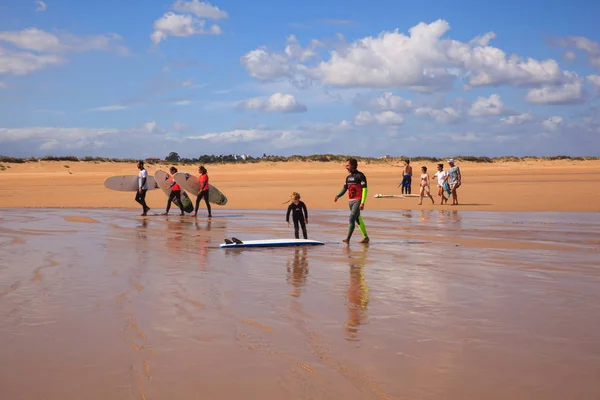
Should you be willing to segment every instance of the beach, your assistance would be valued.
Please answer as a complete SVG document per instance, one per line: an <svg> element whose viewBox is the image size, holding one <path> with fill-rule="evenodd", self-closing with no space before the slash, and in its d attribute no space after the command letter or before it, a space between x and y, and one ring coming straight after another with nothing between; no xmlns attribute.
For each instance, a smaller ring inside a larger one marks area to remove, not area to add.
<svg viewBox="0 0 600 400"><path fill-rule="evenodd" d="M600 193L600 160L579 161L569 160L533 160L490 164L456 161L462 173L462 185L459 189L459 209L474 211L551 211L600 212L600 203L594 200ZM103 185L105 178L115 175L138 175L135 163L40 161L21 164L3 164L11 166L0 172L0 208L42 207L89 208L137 208L138 204L133 201L134 194L108 190ZM328 162L264 162L243 164L206 164L211 183L228 197L228 207L242 209L277 209L283 207L281 203L287 201L292 191L298 191L309 208L320 209L344 209L348 206L342 202L334 203L333 198L343 185L347 173L342 163ZM436 205L432 206L430 199L424 199L423 205L417 206L418 199L373 198L375 194L402 194L398 185L402 179L402 163L374 164L359 163L358 169L366 175L369 189L366 210L419 209L439 209L439 198L435 196ZM167 199L160 190L148 191L146 201L153 210L165 209ZM417 193L421 163L413 162L413 179L412 194ZM171 164L145 164L151 177L158 168L167 171ZM179 171L198 175L198 165L180 166ZM430 179L437 169L435 163L427 163ZM432 179L431 189L433 194L437 193L436 182ZM450 209L449 204L441 209Z"/></svg>
<svg viewBox="0 0 600 400"><path fill-rule="evenodd" d="M600 262L600 208L594 200L599 193L600 162L563 160L495 164L459 163L463 177L458 206L418 204L418 198L376 199L374 193L398 193L402 165L358 164L369 180L369 194L363 216L371 242L360 245L361 232L356 228L348 246L342 242L348 230L348 198L332 201L348 174L341 163L276 163L206 165L212 183L229 198L226 206L213 205L210 220L202 203L197 217L181 216L175 207L169 216L162 216L167 198L160 189L149 191L146 199L152 210L144 218L132 192L109 191L102 184L109 175L138 174L135 164L79 162L44 162L14 164L0 173L0 355L0 389L5 399L230 399L450 399L599 399L597 372L600 368ZM309 211L308 236L325 244L300 247L227 249L218 247L227 236L246 240L294 237L284 219L290 192L299 191ZM146 165L150 175L170 165ZM196 173L197 166L179 166L178 171Z"/></svg>

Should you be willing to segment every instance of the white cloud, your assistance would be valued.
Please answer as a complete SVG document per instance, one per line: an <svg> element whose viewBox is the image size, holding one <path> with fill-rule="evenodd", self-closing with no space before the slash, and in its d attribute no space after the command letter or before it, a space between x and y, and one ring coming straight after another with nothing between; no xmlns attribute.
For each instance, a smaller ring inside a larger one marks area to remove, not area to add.
<svg viewBox="0 0 600 400"><path fill-rule="evenodd" d="M579 36L570 36L558 39L551 42L552 45L574 48L583 51L587 55L590 65L600 68L600 44L585 37ZM570 59L575 59L576 57L575 53L569 50L566 55Z"/></svg>
<svg viewBox="0 0 600 400"><path fill-rule="evenodd" d="M294 95L289 94L275 93L265 100L265 99L258 97L245 100L238 106L244 109L253 109L262 110L268 112L297 113L295 112L306 112L307 110L306 106L301 104Z"/></svg>
<svg viewBox="0 0 600 400"><path fill-rule="evenodd" d="M170 36L181 37L186 37L194 35L207 34L220 34L220 31L217 32L212 30L208 31L204 30L205 24L205 20L200 20L190 15L186 15L176 14L172 12L168 12L154 22L154 31L151 35L151 39L156 45Z"/></svg>
<svg viewBox="0 0 600 400"><path fill-rule="evenodd" d="M572 83L568 83L558 86L546 86L536 89L531 89L526 95L525 100L530 103L537 104L558 105L582 103L585 99L582 80Z"/></svg>
<svg viewBox="0 0 600 400"><path fill-rule="evenodd" d="M181 85L184 87L188 87L192 85L193 83L193 81L191 80L186 80L181 83Z"/></svg>
<svg viewBox="0 0 600 400"><path fill-rule="evenodd" d="M458 123L461 119L461 113L453 107L447 107L440 109L433 108L428 106L424 107L420 107L415 110L415 115L422 117L428 117L434 119L436 122L444 124L451 124Z"/></svg>
<svg viewBox="0 0 600 400"><path fill-rule="evenodd" d="M7 42L20 49L55 54L62 54L70 52L103 51L114 52L121 55L128 55L129 51L126 47L122 45L122 38L118 35L113 33L101 35L85 36L78 36L66 33L55 35L36 28L30 28L19 31L0 31L0 41Z"/></svg>
<svg viewBox="0 0 600 400"><path fill-rule="evenodd" d="M411 109L413 105L411 100L406 100L399 96L395 96L390 92L385 92L380 96L372 100L371 103L374 106L382 110L397 111L405 111Z"/></svg>
<svg viewBox="0 0 600 400"><path fill-rule="evenodd" d="M34 4L36 4L39 6L34 10L37 12L41 12L46 10L47 8L47 6L45 2L38 0L39 1L34 1Z"/></svg>
<svg viewBox="0 0 600 400"><path fill-rule="evenodd" d="M559 129L559 127L563 125L563 118L560 116L553 116L543 121L542 124L546 129L553 131L555 131Z"/></svg>
<svg viewBox="0 0 600 400"><path fill-rule="evenodd" d="M474 117L496 116L505 113L505 107L499 95L497 94L492 94L488 98L482 97L478 97L472 105L469 110L468 114Z"/></svg>
<svg viewBox="0 0 600 400"><path fill-rule="evenodd" d="M598 75L589 75L585 78L589 81L594 85L599 88L600 88L600 76Z"/></svg>
<svg viewBox="0 0 600 400"><path fill-rule="evenodd" d="M521 125L525 123L533 120L533 114L530 112L526 113L522 113L522 114L506 116L501 118L502 123L509 125Z"/></svg>
<svg viewBox="0 0 600 400"><path fill-rule="evenodd" d="M107 105L109 106L104 106L96 107L89 109L87 111L96 112L118 111L129 109L130 107L131 106L121 105Z"/></svg>
<svg viewBox="0 0 600 400"><path fill-rule="evenodd" d="M12 128L0 128L0 145L7 146L13 144L18 144L27 149L28 155L35 151L39 152L53 151L53 154L64 153L64 150L70 151L80 149L86 151L88 156L90 151L102 148L117 147L123 143L141 143L141 139L153 136L164 140L166 132L158 128L156 122L150 122L128 129L107 128L65 127L34 127Z"/></svg>
<svg viewBox="0 0 600 400"><path fill-rule="evenodd" d="M570 60L568 61L573 61L577 59L577 56L573 51L569 50L570 51L566 51L564 55L565 59Z"/></svg>
<svg viewBox="0 0 600 400"><path fill-rule="evenodd" d="M221 35L222 31L221 27L215 24L206 29L206 21L201 18L214 19L219 19L228 18L228 13L209 3L196 0L189 1L177 0L172 7L172 11L167 12L160 18L154 21L153 26L154 30L150 36L152 42L157 45L169 36L180 37L188 37L194 35Z"/></svg>
<svg viewBox="0 0 600 400"><path fill-rule="evenodd" d="M216 6L214 6L207 2L201 2L197 0L194 0L187 2L183 0L177 0L173 6L173 10L178 12L185 13L189 13L193 14L197 17L201 18L216 19L216 20L221 19L228 18L227 12L221 10Z"/></svg>
<svg viewBox="0 0 600 400"><path fill-rule="evenodd" d="M357 125L368 125L372 124L387 125L389 126L394 125L400 125L404 123L404 118L399 114L395 112L391 111L385 111L377 114L373 114L368 111L361 111L354 117L354 123Z"/></svg>
<svg viewBox="0 0 600 400"><path fill-rule="evenodd" d="M329 59L314 65L306 64L283 53L272 52L263 47L249 52L241 60L251 76L261 79L289 78L294 75L302 75L324 84L342 87L390 88L397 87L407 88L417 92L432 92L451 88L458 79L466 79L469 86L484 86L507 85L525 87L565 83L572 81L572 76L560 69L556 61L551 59L540 61L531 58L523 59L515 55L507 55L500 49L489 45L489 41L496 36L492 31L481 37L477 37L467 43L441 37L449 30L449 24L443 20L438 20L430 24L421 23L411 28L408 36L397 31L385 32L376 37L367 37L331 50Z"/></svg>
<svg viewBox="0 0 600 400"><path fill-rule="evenodd" d="M52 66L56 66L67 62L63 55L72 52L103 51L113 52L122 55L129 55L129 50L122 43L121 36L114 34L87 36L77 36L65 33L55 35L35 28L18 31L0 31L0 42L5 42L23 51L5 48L0 44L0 74L5 74L23 75Z"/></svg>

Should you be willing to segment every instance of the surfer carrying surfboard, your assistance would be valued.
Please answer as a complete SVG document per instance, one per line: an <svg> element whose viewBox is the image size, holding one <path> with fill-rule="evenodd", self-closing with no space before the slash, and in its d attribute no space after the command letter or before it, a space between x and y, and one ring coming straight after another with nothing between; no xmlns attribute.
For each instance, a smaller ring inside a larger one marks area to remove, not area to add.
<svg viewBox="0 0 600 400"><path fill-rule="evenodd" d="M197 213L199 208L200 201L204 198L205 200L208 212L208 218L212 218L211 211L211 207L209 201L209 179L206 168L204 166L200 166L198 170L199 170L200 174L199 178L200 184L200 191L196 198L195 210L194 217L197 217Z"/></svg>
<svg viewBox="0 0 600 400"><path fill-rule="evenodd" d="M364 205L367 195L367 180L365 175L361 172L357 170L358 161L353 158L347 158L345 166L349 174L346 178L345 184L337 195L334 197L334 203L348 190L350 214L348 233L347 238L342 241L345 243L349 243L357 222L363 238L359 243L369 243L369 239L364 222L359 212L364 209Z"/></svg>
<svg viewBox="0 0 600 400"><path fill-rule="evenodd" d="M138 175L138 189L136 193L135 201L142 205L143 209L141 216L146 216L148 211L150 210L145 201L146 193L148 189L147 180L148 175L147 171L144 166L144 162L141 160L139 160L137 166L140 171Z"/></svg>
<svg viewBox="0 0 600 400"><path fill-rule="evenodd" d="M171 190L164 215L168 215L171 206L171 202L177 201L175 204L178 204L181 211L181 216L185 215L183 206L181 198L181 188L179 184L178 185L174 179L169 187ZM174 176L178 171L173 165L170 169L171 176Z"/></svg>

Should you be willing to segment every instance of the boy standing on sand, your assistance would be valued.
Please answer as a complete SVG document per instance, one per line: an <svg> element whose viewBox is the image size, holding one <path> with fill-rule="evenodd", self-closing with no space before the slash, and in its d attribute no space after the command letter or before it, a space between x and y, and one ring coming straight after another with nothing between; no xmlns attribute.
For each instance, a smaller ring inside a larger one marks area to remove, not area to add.
<svg viewBox="0 0 600 400"><path fill-rule="evenodd" d="M356 222L358 222L359 228L364 238L358 243L369 243L369 240L363 220L359 212L364 209L364 205L367 194L367 181L365 175L361 172L357 170L357 160L353 158L347 158L345 166L349 174L346 178L345 184L339 193L335 196L334 201L335 202L348 190L350 214L348 233L347 238L342 241L348 244L355 228Z"/></svg>
<svg viewBox="0 0 600 400"><path fill-rule="evenodd" d="M148 210L150 210L145 201L146 193L148 189L147 182L147 178L148 174L144 166L144 162L141 160L139 160L137 166L140 171L138 175L138 189L136 193L135 201L142 205L143 209L141 216L146 216Z"/></svg>
<svg viewBox="0 0 600 400"><path fill-rule="evenodd" d="M294 191L291 196L292 201L287 210L286 217L286 221L289 227L290 226L290 220L289 222L290 212L292 215L294 226L295 238L299 240L299 227L303 228L302 229L304 239L307 239L307 232L306 225L308 222L308 216L307 209L305 203L300 200L300 194Z"/></svg>

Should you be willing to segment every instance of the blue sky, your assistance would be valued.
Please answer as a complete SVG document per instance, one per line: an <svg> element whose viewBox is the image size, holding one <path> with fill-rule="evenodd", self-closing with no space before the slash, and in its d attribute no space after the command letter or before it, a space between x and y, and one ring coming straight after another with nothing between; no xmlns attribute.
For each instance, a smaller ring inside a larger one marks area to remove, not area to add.
<svg viewBox="0 0 600 400"><path fill-rule="evenodd" d="M0 7L0 155L19 156L61 155L131 157L163 157L173 150L188 158L206 154L350 154L363 156L402 155L413 156L600 155L600 33L597 27L600 4L580 1L424 1L409 3L399 1L259 2L185 0L130 2L111 0L100 2L5 0Z"/></svg>

